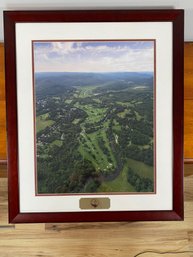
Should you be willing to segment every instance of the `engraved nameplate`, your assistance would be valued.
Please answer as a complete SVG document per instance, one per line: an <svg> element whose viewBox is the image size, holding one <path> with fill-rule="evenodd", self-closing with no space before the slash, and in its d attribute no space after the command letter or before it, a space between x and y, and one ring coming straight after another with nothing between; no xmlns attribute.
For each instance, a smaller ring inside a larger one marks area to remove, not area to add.
<svg viewBox="0 0 193 257"><path fill-rule="evenodd" d="M80 209L109 209L110 207L110 199L108 198L81 198L79 202Z"/></svg>

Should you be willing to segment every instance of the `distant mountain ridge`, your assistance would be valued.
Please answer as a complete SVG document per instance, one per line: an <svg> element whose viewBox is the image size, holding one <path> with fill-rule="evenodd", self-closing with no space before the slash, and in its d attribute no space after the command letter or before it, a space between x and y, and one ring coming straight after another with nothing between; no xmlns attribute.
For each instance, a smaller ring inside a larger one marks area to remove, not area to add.
<svg viewBox="0 0 193 257"><path fill-rule="evenodd" d="M125 88L130 86L139 85L145 85L153 88L153 72L101 72L103 73L93 72L42 72L40 73L35 73L35 79L36 95L55 95L65 93L66 90L72 90L75 88L82 86L101 86L99 87L106 86L116 88Z"/></svg>

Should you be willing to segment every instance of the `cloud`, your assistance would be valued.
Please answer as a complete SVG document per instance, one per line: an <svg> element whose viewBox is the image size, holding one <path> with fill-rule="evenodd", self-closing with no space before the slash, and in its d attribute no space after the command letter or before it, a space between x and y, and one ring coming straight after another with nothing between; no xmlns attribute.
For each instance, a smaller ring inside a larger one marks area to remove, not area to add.
<svg viewBox="0 0 193 257"><path fill-rule="evenodd" d="M71 72L104 72L137 71L135 72L153 71L154 67L154 41L87 41L81 42L77 41L69 42L34 42L34 64L36 72L62 72L66 71Z"/></svg>

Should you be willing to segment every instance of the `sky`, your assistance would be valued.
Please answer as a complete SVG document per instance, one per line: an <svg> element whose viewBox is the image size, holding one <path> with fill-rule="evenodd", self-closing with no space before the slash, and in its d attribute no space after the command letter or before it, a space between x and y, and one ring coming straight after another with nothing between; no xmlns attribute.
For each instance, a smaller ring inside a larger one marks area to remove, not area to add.
<svg viewBox="0 0 193 257"><path fill-rule="evenodd" d="M154 68L154 41L40 41L35 41L33 44L33 48L34 68L35 72L153 72Z"/></svg>

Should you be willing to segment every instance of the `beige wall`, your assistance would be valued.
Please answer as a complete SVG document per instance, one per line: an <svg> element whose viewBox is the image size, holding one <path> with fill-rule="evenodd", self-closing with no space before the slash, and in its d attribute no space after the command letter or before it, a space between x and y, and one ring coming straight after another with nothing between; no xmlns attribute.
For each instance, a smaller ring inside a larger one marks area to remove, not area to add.
<svg viewBox="0 0 193 257"><path fill-rule="evenodd" d="M44 10L45 9L113 9L131 9L135 8L142 9L147 8L145 9L166 8L176 8L185 9L185 41L193 41L193 25L192 21L193 11L193 0L99 0L95 1L85 0L59 0L55 1L51 0L42 0L44 1L36 0L0 0L0 41L3 41L3 10L19 10L23 9L27 10L27 9L31 10L40 9Z"/></svg>

